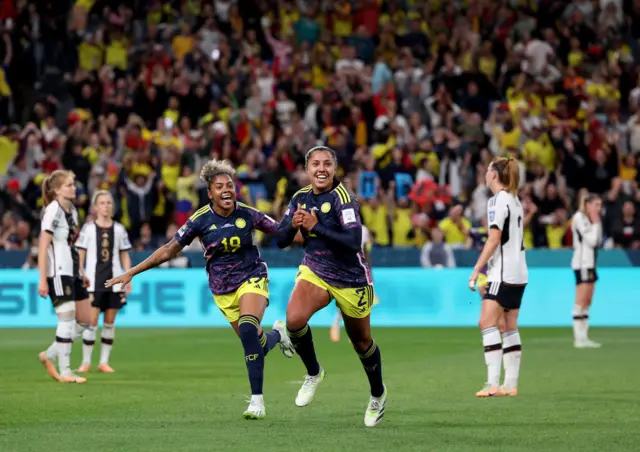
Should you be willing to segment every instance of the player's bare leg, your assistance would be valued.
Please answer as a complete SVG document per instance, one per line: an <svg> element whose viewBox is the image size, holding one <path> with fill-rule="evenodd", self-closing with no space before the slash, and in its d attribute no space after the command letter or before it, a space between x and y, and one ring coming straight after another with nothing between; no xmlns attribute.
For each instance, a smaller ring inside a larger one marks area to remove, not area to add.
<svg viewBox="0 0 640 452"><path fill-rule="evenodd" d="M77 370L78 373L83 373L90 372L91 368L91 362L93 349L95 344L97 328L100 312L99 308L91 307L91 317L89 325L82 333L83 341L83 361L81 365Z"/></svg>
<svg viewBox="0 0 640 452"><path fill-rule="evenodd" d="M326 376L324 370L320 365L316 356L311 329L308 324L311 316L328 305L331 299L327 291L305 280L298 280L292 292L287 309L286 322L289 335L297 353L303 362L307 371L303 384L296 397L295 404L300 407L308 405L314 398L317 388Z"/></svg>
<svg viewBox="0 0 640 452"><path fill-rule="evenodd" d="M505 316L501 314L498 324L498 326L500 333L504 333L505 329ZM485 283L484 285L480 286L478 286L478 292L480 296L481 300L483 300L487 290L487 287Z"/></svg>
<svg viewBox="0 0 640 452"><path fill-rule="evenodd" d="M591 341L588 336L589 322L589 313L595 287L595 283L581 283L576 286L576 301L573 310L573 322L574 344L575 348L599 348L601 344Z"/></svg>
<svg viewBox="0 0 640 452"><path fill-rule="evenodd" d="M487 366L487 381L483 389L476 393L476 397L491 397L496 395L499 389L502 359L502 343L499 328L498 328L500 317L504 314L504 310L500 304L493 300L484 299L482 303L482 307L479 325L483 339L485 362Z"/></svg>
<svg viewBox="0 0 640 452"><path fill-rule="evenodd" d="M108 309L104 311L103 322L103 327L101 335L101 347L100 360L98 368L98 372L108 373L112 373L116 371L109 364L111 353L115 339L115 320L118 310L116 309Z"/></svg>
<svg viewBox="0 0 640 452"><path fill-rule="evenodd" d="M342 314L340 310L337 313L334 321L330 328L330 337L333 342L339 342L340 338L342 318Z"/></svg>
<svg viewBox="0 0 640 452"><path fill-rule="evenodd" d="M519 310L510 310L502 315L504 326L504 331L502 335L503 343L503 364L505 372L504 383L498 391L497 396L518 396L518 384L522 351L522 347L520 335L518 329L518 322Z"/></svg>
<svg viewBox="0 0 640 452"><path fill-rule="evenodd" d="M266 415L265 406L263 396L264 366L264 359L265 355L263 347L260 340L260 335L261 329L260 324L267 305L267 301L265 297L261 295L252 293L246 293L240 297L240 315L237 324L237 328L244 351L244 358L246 365L252 394L248 409L243 413L244 419L263 419Z"/></svg>
<svg viewBox="0 0 640 452"><path fill-rule="evenodd" d="M350 339L354 348L360 359L370 384L370 399L365 413L364 422L366 427L372 427L378 424L383 418L387 397L387 391L383 382L382 371L382 365L380 349L374 341L371 334L370 319L369 315L363 318L354 318L343 314L346 332Z"/></svg>

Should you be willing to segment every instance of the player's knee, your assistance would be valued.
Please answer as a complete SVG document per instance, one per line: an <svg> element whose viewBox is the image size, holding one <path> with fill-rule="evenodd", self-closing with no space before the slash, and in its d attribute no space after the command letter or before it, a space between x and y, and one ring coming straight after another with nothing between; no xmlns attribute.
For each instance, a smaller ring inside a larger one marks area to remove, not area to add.
<svg viewBox="0 0 640 452"><path fill-rule="evenodd" d="M496 322L491 319L486 319L488 318L481 317L478 323L479 328L482 330L492 327L497 327Z"/></svg>
<svg viewBox="0 0 640 452"><path fill-rule="evenodd" d="M352 344L355 351L360 354L365 353L370 348L373 341L371 337L367 337L363 338L359 338L356 340L352 340Z"/></svg>
<svg viewBox="0 0 640 452"><path fill-rule="evenodd" d="M286 325L289 330L297 330L302 328L309 322L309 318L307 314L299 310L288 307L286 314Z"/></svg>

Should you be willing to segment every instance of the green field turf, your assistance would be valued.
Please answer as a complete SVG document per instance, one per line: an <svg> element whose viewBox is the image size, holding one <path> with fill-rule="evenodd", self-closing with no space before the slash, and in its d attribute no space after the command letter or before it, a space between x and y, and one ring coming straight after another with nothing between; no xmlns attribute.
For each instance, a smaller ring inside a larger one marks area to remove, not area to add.
<svg viewBox="0 0 640 452"><path fill-rule="evenodd" d="M519 398L477 399L473 396L485 379L480 333L473 329L377 329L374 333L382 351L389 398L383 423L371 430L363 427L363 415L368 399L368 383L357 357L346 340L336 345L328 340L327 329L314 329L318 355L328 375L310 407L298 408L292 403L305 370L298 358L286 359L277 348L267 357L265 391L267 420L246 422L242 417L249 391L240 343L229 329L118 329L112 360L116 375L91 374L85 385L63 385L48 378L35 356L52 338L54 330L0 330L0 451L209 451L347 451L355 449L384 451L600 451L640 451L640 336L638 329L594 329L593 339L604 342L601 350L573 350L569 329L522 329L523 357ZM80 364L80 346L74 348L73 365ZM100 356L96 346L94 361Z"/></svg>

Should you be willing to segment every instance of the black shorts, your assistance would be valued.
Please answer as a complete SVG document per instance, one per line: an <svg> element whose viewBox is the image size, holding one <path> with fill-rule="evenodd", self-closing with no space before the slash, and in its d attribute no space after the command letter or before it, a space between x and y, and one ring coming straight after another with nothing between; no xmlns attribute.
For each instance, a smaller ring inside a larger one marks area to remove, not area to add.
<svg viewBox="0 0 640 452"><path fill-rule="evenodd" d="M506 311L520 309L524 292L526 285L509 285L501 282L489 281L487 285L486 292L484 296L484 299L494 300L500 304Z"/></svg>
<svg viewBox="0 0 640 452"><path fill-rule="evenodd" d="M597 273L595 267L590 269L574 270L576 281L576 285L583 283L595 283L598 279Z"/></svg>
<svg viewBox="0 0 640 452"><path fill-rule="evenodd" d="M124 293L120 292L101 291L99 292L90 293L92 307L100 309L101 313L109 309L114 309L119 310L125 305L126 301L126 297Z"/></svg>
<svg viewBox="0 0 640 452"><path fill-rule="evenodd" d="M81 301L90 297L87 290L84 286L83 279L70 276L55 276L55 277L47 279L49 288L49 294L54 307L56 307L66 302L74 301Z"/></svg>

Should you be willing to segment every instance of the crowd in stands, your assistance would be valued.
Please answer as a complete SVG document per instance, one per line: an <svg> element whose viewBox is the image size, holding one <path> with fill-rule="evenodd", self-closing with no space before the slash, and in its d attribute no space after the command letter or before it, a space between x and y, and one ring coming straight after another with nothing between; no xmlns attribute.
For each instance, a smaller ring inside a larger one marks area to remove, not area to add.
<svg viewBox="0 0 640 452"><path fill-rule="evenodd" d="M90 195L97 189L111 189L117 201L117 219L127 227L136 250L150 250L165 242L195 209L207 202L206 186L197 179L201 164L211 158L229 159L237 168L238 197L279 219L293 193L309 183L303 165L305 151L324 143L338 152L340 179L358 195L362 214L377 246L412 247L443 241L451 248L471 247L470 234L482 226L490 193L483 182L487 166L496 155L517 158L521 172L521 199L526 212L534 216L526 232L525 248L571 246L570 220L581 194L588 190L602 195L605 204L604 229L607 246L640 249L640 109L640 44L640 0L172 0L51 0L47 1L1 0L0 61L4 62L0 74L0 249L28 249L38 231L42 178L59 167L74 171L78 187L77 205L82 220L91 220Z"/></svg>

